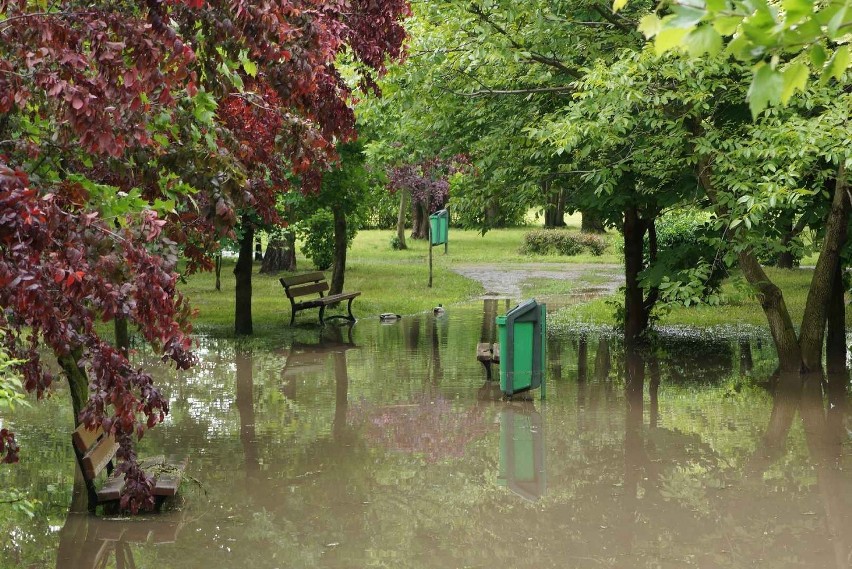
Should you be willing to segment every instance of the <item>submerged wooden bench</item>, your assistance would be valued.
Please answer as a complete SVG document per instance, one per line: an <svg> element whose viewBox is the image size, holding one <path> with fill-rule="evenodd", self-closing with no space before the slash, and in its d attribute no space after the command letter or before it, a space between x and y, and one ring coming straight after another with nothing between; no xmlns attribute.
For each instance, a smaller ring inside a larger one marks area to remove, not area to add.
<svg viewBox="0 0 852 569"><path fill-rule="evenodd" d="M332 316L328 319L341 318L353 322L355 321L351 308L352 302L361 292L353 292L324 296L324 292L329 290L328 282L322 272L314 272L290 277L283 277L279 279L291 304L292 311L290 325L293 325L297 311L312 308L319 308L319 318L320 324L324 324L324 312L326 306L348 300L347 308L348 316L340 315ZM305 300L297 301L296 298L317 294L318 297Z"/></svg>
<svg viewBox="0 0 852 569"><path fill-rule="evenodd" d="M124 479L115 472L113 461L119 446L112 435L107 435L102 428L90 432L82 423L72 434L72 441L79 466L84 478L89 496L89 510L93 513L98 505L118 501L124 484ZM176 495L184 471L187 463L187 459L179 460L157 456L139 462L142 469L155 478L152 493L156 500L158 507L165 498ZM103 470L107 471L106 480L98 490L94 482Z"/></svg>
<svg viewBox="0 0 852 569"><path fill-rule="evenodd" d="M486 378L489 382L492 378L491 365L500 363L500 350L499 343L479 343L477 346L477 360L481 362L485 368L487 376Z"/></svg>

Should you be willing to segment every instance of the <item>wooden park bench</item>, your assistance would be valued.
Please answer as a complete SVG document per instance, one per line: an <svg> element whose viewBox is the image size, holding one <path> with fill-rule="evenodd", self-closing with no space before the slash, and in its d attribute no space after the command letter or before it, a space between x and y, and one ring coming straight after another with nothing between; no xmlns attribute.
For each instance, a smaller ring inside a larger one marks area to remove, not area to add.
<svg viewBox="0 0 852 569"><path fill-rule="evenodd" d="M72 434L72 441L79 466L84 478L89 496L89 509L93 514L98 504L107 504L119 501L124 482L123 476L117 476L112 462L119 447L114 437L105 433L102 428L90 432L82 423ZM140 461L141 468L154 477L152 492L158 508L164 499L176 495L184 471L188 460L165 459L163 455ZM95 481L106 468L106 479L99 490L95 485Z"/></svg>
<svg viewBox="0 0 852 569"><path fill-rule="evenodd" d="M489 382L492 378L491 365L500 363L500 348L499 343L479 343L477 346L477 360L481 362L485 368L487 376L486 378Z"/></svg>
<svg viewBox="0 0 852 569"><path fill-rule="evenodd" d="M315 272L289 277L283 277L279 279L291 304L292 311L290 325L293 325L297 311L312 308L319 308L319 317L320 325L324 324L324 312L326 306L336 304L344 300L348 300L347 311L349 316L341 315L330 316L329 319L338 318L346 319L351 322L356 321L351 310L352 301L361 294L361 291L324 296L324 292L329 290L328 282L322 272ZM305 300L297 301L296 298L317 294L318 297Z"/></svg>

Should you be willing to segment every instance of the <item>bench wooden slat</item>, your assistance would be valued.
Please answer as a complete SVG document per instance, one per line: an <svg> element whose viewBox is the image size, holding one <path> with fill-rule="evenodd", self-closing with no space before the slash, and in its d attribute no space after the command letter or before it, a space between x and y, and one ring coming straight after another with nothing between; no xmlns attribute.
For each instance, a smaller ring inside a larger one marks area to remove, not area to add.
<svg viewBox="0 0 852 569"><path fill-rule="evenodd" d="M188 459L179 460L171 456L168 460L162 456L157 456L140 461L140 467L154 478L154 486L152 490L152 495L165 497L176 496L183 474L188 463ZM99 502L105 502L118 500L124 483L123 475L113 475L108 478L97 494Z"/></svg>
<svg viewBox="0 0 852 569"><path fill-rule="evenodd" d="M341 301L355 298L361 295L361 291L357 292L347 293L342 293L333 295L329 295L320 299L322 303L327 305Z"/></svg>
<svg viewBox="0 0 852 569"><path fill-rule="evenodd" d="M88 450L103 434L103 428L99 427L94 430L88 430L84 424L80 424L72 434L72 440L75 447L81 454L85 454Z"/></svg>
<svg viewBox="0 0 852 569"><path fill-rule="evenodd" d="M290 287L311 282L317 282L325 280L325 275L321 272L314 272L290 277L283 277L279 279L283 286Z"/></svg>
<svg viewBox="0 0 852 569"><path fill-rule="evenodd" d="M324 281L318 283L299 286L291 286L286 290L289 297L297 297L320 293L329 290L328 282Z"/></svg>
<svg viewBox="0 0 852 569"><path fill-rule="evenodd" d="M491 343L477 343L476 354L477 360L481 362L486 362L491 361L492 356L491 351Z"/></svg>
<svg viewBox="0 0 852 569"><path fill-rule="evenodd" d="M119 447L113 436L109 435L101 438L86 454L82 459L83 471L85 476L90 479L95 478L108 464L112 459Z"/></svg>
<svg viewBox="0 0 852 569"><path fill-rule="evenodd" d="M492 347L492 362L497 363L501 362L500 361L500 344L498 343L494 343Z"/></svg>

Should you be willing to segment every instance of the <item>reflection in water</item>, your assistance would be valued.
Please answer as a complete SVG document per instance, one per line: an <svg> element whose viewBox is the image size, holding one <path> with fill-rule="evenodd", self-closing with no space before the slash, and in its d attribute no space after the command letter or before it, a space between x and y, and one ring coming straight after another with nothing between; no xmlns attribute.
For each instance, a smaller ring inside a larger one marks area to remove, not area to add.
<svg viewBox="0 0 852 569"><path fill-rule="evenodd" d="M202 364L186 374L162 376L173 403L170 418L141 441L140 455L177 453L191 456L188 475L201 485L181 488L180 526L167 540L143 525L100 527L93 518L65 518L72 496L74 459L67 444L68 416L60 412L63 392L39 406L15 411L16 427L26 440L41 440L15 468L0 469L0 485L31 488L43 504L32 520L0 507L0 528L16 528L9 536L0 531L0 567L139 567L374 567L624 567L849 567L850 497L847 378L791 386L781 377L773 393L757 385L776 367L771 343L720 335L707 341L665 338L651 354L627 354L619 343L589 332L549 339L548 366L562 366L562 379L549 372L550 396L545 406L502 402L496 382L484 382L473 350L488 332L489 309L479 305L455 308L437 325L431 315L402 319L395 327L362 320L353 328L298 329L267 343L201 340Z"/></svg>
<svg viewBox="0 0 852 569"><path fill-rule="evenodd" d="M103 519L87 514L69 513L59 534L59 544L56 559L56 569L98 569L106 567L135 568L137 564L134 558L134 549L143 545L154 546L175 542L184 523L184 515L180 512L170 512L151 517L141 517L130 519Z"/></svg>
<svg viewBox="0 0 852 569"><path fill-rule="evenodd" d="M520 404L507 404L500 413L500 447L498 484L506 487L514 493L529 501L537 501L546 494L546 471L544 445L544 424L541 414L536 411L532 402Z"/></svg>

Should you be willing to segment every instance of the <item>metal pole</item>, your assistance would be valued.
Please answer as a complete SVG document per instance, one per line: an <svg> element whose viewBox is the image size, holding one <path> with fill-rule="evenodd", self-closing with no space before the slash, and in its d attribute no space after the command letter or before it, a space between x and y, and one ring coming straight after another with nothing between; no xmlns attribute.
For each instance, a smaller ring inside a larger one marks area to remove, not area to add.
<svg viewBox="0 0 852 569"><path fill-rule="evenodd" d="M428 233L429 247L429 273L428 288L432 288L433 278L433 262L432 245L432 241L431 220L429 220L429 229Z"/></svg>

